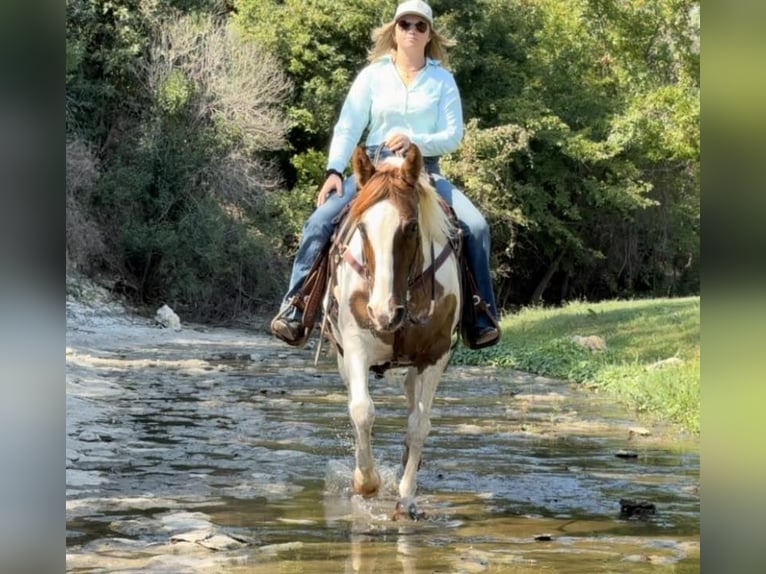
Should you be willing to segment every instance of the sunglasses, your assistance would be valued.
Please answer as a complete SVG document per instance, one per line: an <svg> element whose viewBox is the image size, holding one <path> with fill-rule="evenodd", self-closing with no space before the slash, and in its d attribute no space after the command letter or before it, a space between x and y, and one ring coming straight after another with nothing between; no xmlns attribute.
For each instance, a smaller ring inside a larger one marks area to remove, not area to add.
<svg viewBox="0 0 766 574"><path fill-rule="evenodd" d="M420 33L425 33L429 28L428 24L424 21L420 20L416 22L413 22L402 19L397 21L397 25L404 31L409 31L413 26Z"/></svg>

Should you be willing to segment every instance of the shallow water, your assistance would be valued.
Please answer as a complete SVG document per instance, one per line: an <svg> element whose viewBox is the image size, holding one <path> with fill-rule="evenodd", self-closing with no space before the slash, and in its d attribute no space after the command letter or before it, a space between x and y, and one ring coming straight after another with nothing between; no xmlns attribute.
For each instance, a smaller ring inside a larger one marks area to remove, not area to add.
<svg viewBox="0 0 766 574"><path fill-rule="evenodd" d="M156 329L139 320L87 321L80 317L70 321L67 344L67 570L71 572L404 572L699 572L699 443L654 428L649 436L628 432L637 422L606 397L577 389L567 383L507 370L449 367L437 393L424 463L420 472L418 502L427 519L416 522L392 522L406 417L405 400L395 371L371 384L377 412L373 444L385 485L379 498L367 500L350 493L353 445L344 389L328 353L322 353L318 367L313 366L314 349L292 350L257 330L187 328L179 332ZM642 518L620 516L622 498L646 500L656 505L656 513Z"/></svg>

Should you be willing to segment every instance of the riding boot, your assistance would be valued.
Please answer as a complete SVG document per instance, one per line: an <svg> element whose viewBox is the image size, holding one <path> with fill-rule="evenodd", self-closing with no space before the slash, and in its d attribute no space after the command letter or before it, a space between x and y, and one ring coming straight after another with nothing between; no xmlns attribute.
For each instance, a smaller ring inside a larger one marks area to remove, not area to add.
<svg viewBox="0 0 766 574"><path fill-rule="evenodd" d="M483 298L480 287L476 279L475 262L463 261L463 297L464 297L461 332L464 344L471 349L480 349L498 344L501 334L500 325L495 315L493 302L489 303ZM489 295L493 296L490 285L489 290ZM489 270L484 270L487 276Z"/></svg>
<svg viewBox="0 0 766 574"><path fill-rule="evenodd" d="M302 321L302 312L296 307L290 303L285 303L282 307L277 315L275 316L270 325L272 333L279 339L292 346L300 347L304 346L308 339L308 331Z"/></svg>
<svg viewBox="0 0 766 574"><path fill-rule="evenodd" d="M474 324L470 329L471 348L478 349L494 345L499 341L501 332L499 326L487 310L480 312L476 315L476 319Z"/></svg>

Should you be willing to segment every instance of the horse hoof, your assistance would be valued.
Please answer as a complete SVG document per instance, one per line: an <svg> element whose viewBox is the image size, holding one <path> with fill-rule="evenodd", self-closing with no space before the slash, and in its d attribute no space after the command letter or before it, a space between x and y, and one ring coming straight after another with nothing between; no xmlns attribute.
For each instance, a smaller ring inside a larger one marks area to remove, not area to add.
<svg viewBox="0 0 766 574"><path fill-rule="evenodd" d="M365 498L369 498L377 496L379 490L377 487L373 488L363 488L353 485L353 489L355 493L364 497Z"/></svg>
<svg viewBox="0 0 766 574"><path fill-rule="evenodd" d="M426 513L418 510L415 502L411 502L405 509L401 501L398 501L392 519L396 521L401 519L408 518L413 521L418 521L426 518Z"/></svg>
<svg viewBox="0 0 766 574"><path fill-rule="evenodd" d="M356 471L352 483L352 488L355 493L361 495L366 498L373 497L378 494L381 482L379 474L376 471L371 481L369 480L365 481L364 476L358 471Z"/></svg>

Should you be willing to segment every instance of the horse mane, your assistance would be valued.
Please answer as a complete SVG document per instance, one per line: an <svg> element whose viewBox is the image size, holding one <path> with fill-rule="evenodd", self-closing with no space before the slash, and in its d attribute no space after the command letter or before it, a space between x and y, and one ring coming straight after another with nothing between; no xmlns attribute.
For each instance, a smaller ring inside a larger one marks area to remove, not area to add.
<svg viewBox="0 0 766 574"><path fill-rule="evenodd" d="M431 185L429 176L424 172L419 179L419 184L421 191L419 218L419 222L424 246L427 241L433 241L440 244L446 244L454 235L456 231L445 211L443 207L436 189Z"/></svg>
<svg viewBox="0 0 766 574"><path fill-rule="evenodd" d="M427 173L421 173L414 187L397 185L392 179L400 177L399 167L403 158L392 157L384 160L353 202L350 211L350 216L354 221L358 221L366 210L382 200L389 199L396 204L405 204L413 200L413 193L416 194L416 203L419 207L418 212L418 220L421 236L421 244L426 245L432 241L441 244L446 244L454 233L454 229L440 203L438 194L431 184Z"/></svg>

